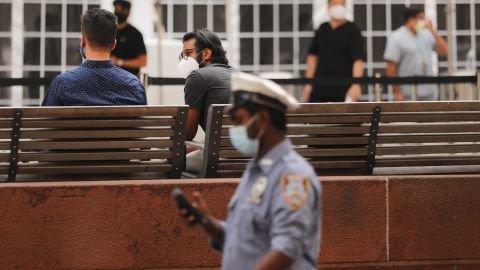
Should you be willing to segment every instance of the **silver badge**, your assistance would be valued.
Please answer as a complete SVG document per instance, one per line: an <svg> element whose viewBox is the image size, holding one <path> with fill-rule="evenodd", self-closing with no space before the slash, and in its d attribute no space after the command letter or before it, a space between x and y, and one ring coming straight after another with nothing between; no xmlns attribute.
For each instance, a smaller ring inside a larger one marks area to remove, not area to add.
<svg viewBox="0 0 480 270"><path fill-rule="evenodd" d="M267 187L268 179L268 178L264 176L260 176L255 182L251 190L250 195L249 201L255 204L260 204L262 197Z"/></svg>

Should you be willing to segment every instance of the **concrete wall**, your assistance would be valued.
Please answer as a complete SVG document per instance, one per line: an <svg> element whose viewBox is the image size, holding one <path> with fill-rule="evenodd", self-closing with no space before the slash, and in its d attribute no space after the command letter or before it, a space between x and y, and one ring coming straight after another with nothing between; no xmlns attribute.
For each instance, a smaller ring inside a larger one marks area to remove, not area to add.
<svg viewBox="0 0 480 270"><path fill-rule="evenodd" d="M217 269L221 256L211 250L201 229L187 227L178 216L169 192L175 186L181 186L187 193L197 189L203 193L210 205L212 212L223 218L226 213L226 205L236 186L236 180L164 180L156 181L37 183L0 184L0 269ZM323 238L320 259L322 269L480 269L480 176L414 176L408 177L336 177L322 178L323 190Z"/></svg>

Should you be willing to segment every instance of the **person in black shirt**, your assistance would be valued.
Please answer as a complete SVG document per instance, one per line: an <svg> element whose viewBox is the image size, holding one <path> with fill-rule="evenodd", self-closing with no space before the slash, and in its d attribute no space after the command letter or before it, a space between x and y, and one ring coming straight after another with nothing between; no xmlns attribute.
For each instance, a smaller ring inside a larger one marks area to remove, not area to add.
<svg viewBox="0 0 480 270"><path fill-rule="evenodd" d="M329 0L329 10L331 21L323 24L320 27L316 32L310 47L307 59L307 69L305 73L305 78L332 77L363 77L364 69L365 54L362 36L359 27L353 23L346 20L345 0ZM361 97L361 85L341 86L330 86L306 85L303 94L304 101L313 103L318 102L332 102L359 101Z"/></svg>
<svg viewBox="0 0 480 270"><path fill-rule="evenodd" d="M114 51L112 51L112 59L113 63L138 77L141 68L147 65L147 59L146 48L144 43L142 34L134 27L127 22L127 19L130 13L131 3L126 0L117 0L113 2L115 9L115 14L118 18L117 45Z"/></svg>

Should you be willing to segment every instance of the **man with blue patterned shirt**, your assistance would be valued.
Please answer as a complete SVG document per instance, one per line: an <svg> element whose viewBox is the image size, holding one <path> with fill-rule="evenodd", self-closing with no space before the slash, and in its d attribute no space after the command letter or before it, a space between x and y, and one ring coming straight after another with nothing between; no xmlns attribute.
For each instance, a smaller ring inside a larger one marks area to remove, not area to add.
<svg viewBox="0 0 480 270"><path fill-rule="evenodd" d="M228 215L226 221L220 221L209 213L207 205L198 192L193 194L192 205L205 215L201 221L182 211L190 223L200 222L211 237L212 246L222 252L222 270L317 270L317 260L320 242L321 190L320 184L313 169L293 148L290 140L286 138L286 111L298 107L298 102L278 85L269 80L261 79L250 74L238 73L232 76L233 105L230 114L233 125L230 129L229 133L233 146L246 156L253 156L253 160L248 165L228 206Z"/></svg>
<svg viewBox="0 0 480 270"><path fill-rule="evenodd" d="M80 52L82 56L86 61L77 68L58 76L53 80L43 101L41 106L93 106L116 105L147 105L145 89L136 76L114 65L110 59L111 51L116 47L117 17L112 13L102 9L95 8L87 11L82 17L81 28L82 36L80 40Z"/></svg>

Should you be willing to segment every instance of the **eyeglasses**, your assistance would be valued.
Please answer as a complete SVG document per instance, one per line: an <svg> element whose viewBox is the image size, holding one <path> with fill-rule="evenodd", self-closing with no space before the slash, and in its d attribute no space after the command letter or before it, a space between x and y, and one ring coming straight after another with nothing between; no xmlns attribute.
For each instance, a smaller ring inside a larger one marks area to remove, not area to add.
<svg viewBox="0 0 480 270"><path fill-rule="evenodd" d="M183 58L184 59L186 60L190 55L191 54L195 52L196 52L196 48L187 48L182 51L178 57L178 59L180 62Z"/></svg>

